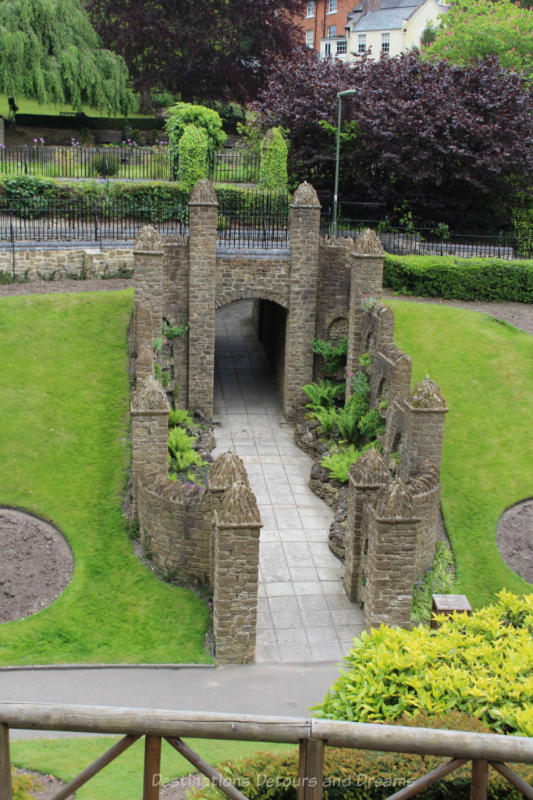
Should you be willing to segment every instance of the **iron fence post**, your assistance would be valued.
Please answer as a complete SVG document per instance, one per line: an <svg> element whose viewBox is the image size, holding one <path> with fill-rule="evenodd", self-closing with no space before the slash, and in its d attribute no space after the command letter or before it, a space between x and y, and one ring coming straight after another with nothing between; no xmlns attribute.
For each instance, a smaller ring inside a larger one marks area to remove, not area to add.
<svg viewBox="0 0 533 800"><path fill-rule="evenodd" d="M28 175L28 163L27 148L27 144L24 144L23 148L24 156L24 173Z"/></svg>
<svg viewBox="0 0 533 800"><path fill-rule="evenodd" d="M15 241L14 234L13 213L13 209L11 201L9 208L10 214L10 237L12 249L12 279L14 283L16 278L15 261Z"/></svg>

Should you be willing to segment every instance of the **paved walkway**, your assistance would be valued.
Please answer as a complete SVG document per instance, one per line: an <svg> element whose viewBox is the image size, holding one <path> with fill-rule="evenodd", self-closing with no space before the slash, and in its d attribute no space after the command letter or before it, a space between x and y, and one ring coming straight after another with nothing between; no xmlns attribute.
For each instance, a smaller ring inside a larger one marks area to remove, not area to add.
<svg viewBox="0 0 533 800"><path fill-rule="evenodd" d="M263 523L260 542L260 572L256 658L257 662L331 661L340 659L364 627L362 611L348 600L341 583L343 565L330 551L327 542L329 526L333 518L332 510L307 488L312 460L294 444L292 429L284 418L271 370L263 349L256 339L251 319L251 301L237 301L217 311L214 420L221 425L216 429L217 447L215 455L231 448L243 459L258 503Z"/></svg>
<svg viewBox="0 0 533 800"><path fill-rule="evenodd" d="M213 712L275 716L310 716L310 707L321 701L339 673L338 667L333 663L309 664L271 664L237 665L213 668L113 668L93 669L89 668L63 669L53 667L41 670L27 669L0 671L0 701L61 704L101 705ZM12 739L60 735L33 731L11 730Z"/></svg>

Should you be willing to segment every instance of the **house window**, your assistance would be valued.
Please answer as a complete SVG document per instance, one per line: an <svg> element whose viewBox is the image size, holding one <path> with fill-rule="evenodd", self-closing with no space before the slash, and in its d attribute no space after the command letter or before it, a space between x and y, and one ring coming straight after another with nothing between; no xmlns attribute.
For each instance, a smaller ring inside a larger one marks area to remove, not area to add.
<svg viewBox="0 0 533 800"><path fill-rule="evenodd" d="M390 34L387 32L381 34L381 51L385 53L389 53L390 49Z"/></svg>
<svg viewBox="0 0 533 800"><path fill-rule="evenodd" d="M335 38L336 36L336 25L331 25L333 26L328 26L328 38Z"/></svg>
<svg viewBox="0 0 533 800"><path fill-rule="evenodd" d="M337 12L337 0L328 0L328 13L333 13Z"/></svg>
<svg viewBox="0 0 533 800"><path fill-rule="evenodd" d="M314 44L314 34L313 30L307 30L305 35L306 39L306 46L310 48L313 48Z"/></svg>
<svg viewBox="0 0 533 800"><path fill-rule="evenodd" d="M338 40L336 44L336 51L337 55L342 54L346 54L347 52L347 44L346 40Z"/></svg>
<svg viewBox="0 0 533 800"><path fill-rule="evenodd" d="M367 49L366 44L366 34L363 33L358 35L358 53L365 53Z"/></svg>
<svg viewBox="0 0 533 800"><path fill-rule="evenodd" d="M309 2L307 2L307 6L306 17L310 18L314 17L315 11L315 4L314 0L309 0Z"/></svg>
<svg viewBox="0 0 533 800"><path fill-rule="evenodd" d="M331 56L331 44L330 42L326 42L324 45L324 56L326 57Z"/></svg>

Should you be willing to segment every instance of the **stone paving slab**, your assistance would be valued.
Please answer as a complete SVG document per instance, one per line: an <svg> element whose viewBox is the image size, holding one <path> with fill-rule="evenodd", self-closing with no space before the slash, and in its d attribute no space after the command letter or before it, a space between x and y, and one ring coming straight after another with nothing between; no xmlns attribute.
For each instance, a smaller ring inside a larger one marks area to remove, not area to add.
<svg viewBox="0 0 533 800"><path fill-rule="evenodd" d="M234 450L244 461L261 514L260 562L256 662L311 662L340 660L353 640L364 628L362 610L348 600L342 585L343 565L330 551L327 542L328 532L333 516L331 509L310 491L308 484L312 460L294 444L292 427L285 420L271 370L263 350L255 337L251 317L251 301L237 301L217 311L214 419L216 423L217 454L229 449Z"/></svg>

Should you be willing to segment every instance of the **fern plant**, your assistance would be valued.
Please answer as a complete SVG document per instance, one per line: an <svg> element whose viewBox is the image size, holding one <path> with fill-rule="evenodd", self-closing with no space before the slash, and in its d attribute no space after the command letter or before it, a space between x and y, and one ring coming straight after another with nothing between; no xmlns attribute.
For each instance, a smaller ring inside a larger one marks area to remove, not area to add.
<svg viewBox="0 0 533 800"><path fill-rule="evenodd" d="M334 384L328 380L322 380L318 383L314 382L303 386L303 390L311 401L306 407L314 411L318 408L329 408L333 407L336 398L340 396L344 393L344 384Z"/></svg>
<svg viewBox="0 0 533 800"><path fill-rule="evenodd" d="M336 411L336 424L342 439L349 442L355 442L359 435L358 423L360 418L357 414L355 404L349 401L343 408Z"/></svg>
<svg viewBox="0 0 533 800"><path fill-rule="evenodd" d="M320 462L321 466L325 467L330 473L331 477L343 483L347 483L350 469L352 464L356 462L361 452L352 444L346 446L340 446L323 457Z"/></svg>
<svg viewBox="0 0 533 800"><path fill-rule="evenodd" d="M180 427L174 427L169 430L168 439L168 446L171 454L175 459L179 453L187 452L188 450L192 450L195 442L195 437L188 435L186 431Z"/></svg>
<svg viewBox="0 0 533 800"><path fill-rule="evenodd" d="M169 414L168 421L170 427L177 427L175 426L187 427L193 424L193 418L190 412L185 409L176 408L170 410Z"/></svg>
<svg viewBox="0 0 533 800"><path fill-rule="evenodd" d="M319 423L320 426L319 431L326 434L331 434L334 430L337 423L337 411L334 407L324 408L319 406L313 411L313 415Z"/></svg>

